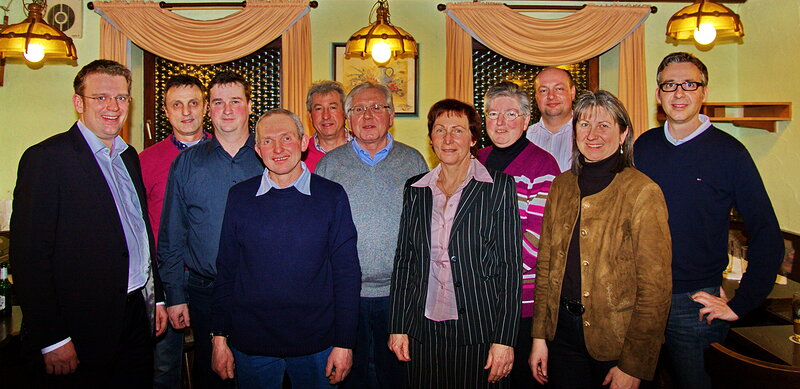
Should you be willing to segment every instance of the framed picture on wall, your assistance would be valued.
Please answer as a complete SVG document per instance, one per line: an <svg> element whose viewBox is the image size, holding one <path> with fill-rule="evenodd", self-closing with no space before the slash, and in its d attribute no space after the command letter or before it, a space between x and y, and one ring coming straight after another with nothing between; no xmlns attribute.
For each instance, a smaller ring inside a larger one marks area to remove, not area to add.
<svg viewBox="0 0 800 389"><path fill-rule="evenodd" d="M392 92L396 116L418 116L417 107L418 103L417 84L417 61L413 58L404 58L392 59L384 64L377 64L370 58L353 57L345 58L345 43L333 43L333 70L334 80L342 83L346 93L361 83L368 81L384 85Z"/></svg>

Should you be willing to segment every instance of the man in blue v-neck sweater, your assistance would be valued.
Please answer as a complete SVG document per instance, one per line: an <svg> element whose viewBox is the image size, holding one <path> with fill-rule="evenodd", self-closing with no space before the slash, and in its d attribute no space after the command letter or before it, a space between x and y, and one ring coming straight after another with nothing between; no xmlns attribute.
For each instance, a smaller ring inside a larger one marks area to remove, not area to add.
<svg viewBox="0 0 800 389"><path fill-rule="evenodd" d="M237 377L239 388L281 387L284 374L288 373L294 388L329 388L344 379L352 366L352 352L356 339L361 275L356 246L356 233L347 196L341 185L311 173L301 160L302 152L308 147L308 138L298 117L289 111L276 109L268 112L258 121L256 132L256 150L266 167L263 174L236 185L230 189L224 217L217 260L217 275L212 308L212 368L224 379Z"/></svg>
<svg viewBox="0 0 800 389"><path fill-rule="evenodd" d="M651 129L639 137L634 148L636 167L647 175L661 187L667 204L673 249L672 270L673 277L672 304L665 335L665 345L674 369L674 376L680 388L711 388L710 378L704 369L703 352L712 342L723 342L731 322L737 320L758 306L771 291L783 252L782 238L775 214L758 171L746 148L735 138L714 127L700 110L708 92L708 70L698 58L688 53L672 53L663 59L658 69L656 97L668 117L663 127ZM750 238L747 258L749 265L735 296L729 300L721 290L722 274L727 265L729 217L731 208L736 208L742 216Z"/></svg>

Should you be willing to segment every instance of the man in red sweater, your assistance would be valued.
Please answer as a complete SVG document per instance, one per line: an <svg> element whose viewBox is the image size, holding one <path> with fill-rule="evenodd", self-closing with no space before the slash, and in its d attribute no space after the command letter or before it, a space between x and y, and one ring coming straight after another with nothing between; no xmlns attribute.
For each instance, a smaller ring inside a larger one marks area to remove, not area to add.
<svg viewBox="0 0 800 389"><path fill-rule="evenodd" d="M164 100L164 112L172 128L172 133L165 139L142 151L140 157L143 179L146 191L149 215L155 240L157 243L162 209L169 171L173 160L183 150L209 138L210 134L202 130L204 117L207 106L205 99L205 88L201 81L192 76L182 74L173 77L167 82ZM155 350L154 383L155 388L171 388L180 387L183 337L183 330L168 328L163 338L157 340Z"/></svg>

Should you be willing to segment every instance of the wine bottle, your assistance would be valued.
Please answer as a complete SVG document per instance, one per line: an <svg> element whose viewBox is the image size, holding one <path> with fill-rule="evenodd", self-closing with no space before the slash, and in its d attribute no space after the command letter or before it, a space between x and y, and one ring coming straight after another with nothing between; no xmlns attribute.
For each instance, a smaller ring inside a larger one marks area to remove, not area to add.
<svg viewBox="0 0 800 389"><path fill-rule="evenodd" d="M8 270L7 263L0 264L0 317L10 316L12 311L11 290L11 285L8 279Z"/></svg>

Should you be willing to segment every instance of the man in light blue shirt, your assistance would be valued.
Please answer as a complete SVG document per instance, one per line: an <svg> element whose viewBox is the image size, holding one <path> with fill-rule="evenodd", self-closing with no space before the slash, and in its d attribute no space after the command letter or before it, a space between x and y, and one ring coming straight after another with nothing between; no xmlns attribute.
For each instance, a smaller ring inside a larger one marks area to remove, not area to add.
<svg viewBox="0 0 800 389"><path fill-rule="evenodd" d="M158 335L166 328L166 310L159 308L153 323L154 302L163 300L160 281L153 269L153 241L146 213L145 193L137 153L118 136L127 116L131 100L130 93L131 75L128 69L114 61L96 60L83 67L74 80L75 93L71 99L80 119L69 131L54 136L26 150L20 161L11 222L12 239L10 255L26 328L23 346L41 351L43 364L40 376L31 378L32 386L59 387L152 387L152 323Z"/></svg>
<svg viewBox="0 0 800 389"><path fill-rule="evenodd" d="M572 103L576 96L576 86L568 71L554 67L541 70L534 81L536 103L541 114L540 121L530 126L526 136L531 142L550 153L557 161L562 172L570 169L572 165L573 139L572 116Z"/></svg>

